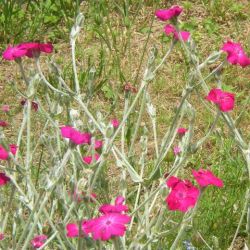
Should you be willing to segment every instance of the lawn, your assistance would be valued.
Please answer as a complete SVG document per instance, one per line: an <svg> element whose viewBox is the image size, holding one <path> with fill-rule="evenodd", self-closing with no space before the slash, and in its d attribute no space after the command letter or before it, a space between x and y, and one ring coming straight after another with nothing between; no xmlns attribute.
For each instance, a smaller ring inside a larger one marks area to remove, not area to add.
<svg viewBox="0 0 250 250"><path fill-rule="evenodd" d="M9 125L0 127L0 172L8 176L6 183L0 177L0 249L136 249L222 249L248 249L250 245L249 199L250 139L250 110L249 106L250 84L250 67L243 67L229 63L225 52L218 53L225 42L231 40L241 44L246 54L250 56L250 3L246 0L208 0L186 1L133 0L55 1L10 1L0 0L0 49L3 53L8 46L26 42L53 43L53 51L27 57L14 61L1 59L0 91L0 121L6 121ZM191 181L191 187L180 181L187 188L193 188L193 193L200 192L197 201L186 210L175 209L165 200L177 187L164 184L174 176ZM173 5L182 6L183 12L171 22L181 30L190 32L191 38L186 41L164 33L164 26L170 22L156 19L155 10L169 8ZM109 237L103 232L95 238L93 231L98 230L93 226L111 215L127 222L119 236L115 233ZM235 94L234 108L225 111L220 105L206 99L210 90L214 88ZM223 182L223 187L214 184L204 189L195 177L193 170L208 169ZM107 213L97 209L103 204L108 204L113 208ZM17 152L11 153L9 144L17 144ZM188 131L183 135L176 130L182 126ZM119 213L112 210L124 205ZM4 160L3 150L10 151ZM89 220L98 217L93 224ZM168 50L170 54L162 61ZM40 234L46 238L36 239ZM24 74L19 73L23 66ZM205 61L212 53L213 57ZM97 141L102 141L99 147Z"/></svg>

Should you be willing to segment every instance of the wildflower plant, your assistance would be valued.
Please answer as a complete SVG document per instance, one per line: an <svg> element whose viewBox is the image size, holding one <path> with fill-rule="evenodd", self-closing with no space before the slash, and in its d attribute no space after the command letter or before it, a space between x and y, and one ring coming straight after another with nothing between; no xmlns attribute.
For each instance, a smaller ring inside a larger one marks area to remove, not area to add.
<svg viewBox="0 0 250 250"><path fill-rule="evenodd" d="M2 236L0 243L1 249L8 249L11 243L13 249L28 249L29 247L43 249L153 249L157 246L172 250L183 244L184 236L187 228L191 228L201 200L208 186L223 187L223 181L212 173L207 166L197 166L189 176L185 176L188 162L209 138L219 120L225 121L246 161L246 166L250 177L250 148L237 128L230 114L233 110L235 103L235 94L223 91L219 81L216 88L209 86L207 81L217 76L222 67L233 67L226 62L244 67L249 65L249 60L241 46L230 41L224 44L221 51L211 53L202 63L196 53L192 35L186 31L180 31L178 18L184 10L178 6L174 6L169 9L156 11L155 16L165 24L164 32L168 35L173 35L169 48L159 62L156 48L152 48L148 53L148 59L138 89L129 83L125 86L123 115L119 119L109 116L91 105L91 97L80 84L75 51L77 39L84 23L84 16L79 14L70 34L73 74L73 87L63 79L59 66L52 61L47 63L58 82L54 85L49 81L42 69L40 61L41 54L53 54L53 46L49 43L25 43L15 46L9 46L3 53L3 58L17 63L25 86L24 90L16 86L18 92L24 100L22 122L14 145L5 133L5 121L1 121L0 154L1 163L0 186L2 193L5 187L9 195L1 212L0 232ZM181 45L181 51L190 64L190 73L173 118L168 125L168 129L160 139L157 133L157 110L150 98L149 85L153 83L157 75L177 44ZM197 111L192 105L192 95L197 90L202 103L216 118L206 135L198 139L194 136L195 119ZM134 124L130 142L126 143L125 139L130 118L139 103L140 108ZM36 112L41 117L42 131L39 135L32 133L36 128L33 118ZM165 176L165 158L174 149L174 159ZM242 215L249 214L249 189L247 189L245 206ZM35 64L35 72L29 75L24 60ZM218 66L207 75L203 71L207 66L219 62ZM153 142L154 153L149 158L148 151ZM232 242L233 244L243 220L241 219ZM174 221L175 210L182 219ZM141 126L146 111L149 119ZM183 121L186 117L189 124L184 128ZM250 235L250 221L247 221L247 231ZM223 59L223 51L228 52L227 59ZM110 178L110 171L115 173L115 179ZM90 79L88 88L92 88ZM45 157L46 163L41 163Z"/></svg>

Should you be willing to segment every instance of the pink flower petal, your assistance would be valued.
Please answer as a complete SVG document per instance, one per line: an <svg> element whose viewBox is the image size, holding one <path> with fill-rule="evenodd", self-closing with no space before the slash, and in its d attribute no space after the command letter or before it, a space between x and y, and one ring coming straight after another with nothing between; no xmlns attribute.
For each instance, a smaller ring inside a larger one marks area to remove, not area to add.
<svg viewBox="0 0 250 250"><path fill-rule="evenodd" d="M9 156L8 152L0 145L0 160L7 160Z"/></svg>
<svg viewBox="0 0 250 250"><path fill-rule="evenodd" d="M169 9L160 9L155 12L156 17L160 20L163 21L165 21L171 19L180 15L183 10L180 6L173 6Z"/></svg>
<svg viewBox="0 0 250 250"><path fill-rule="evenodd" d="M205 187L209 185L211 185L219 187L223 187L223 181L214 175L213 174L212 172L208 170L201 169L197 171L193 170L192 171L193 175L196 180L201 187Z"/></svg>

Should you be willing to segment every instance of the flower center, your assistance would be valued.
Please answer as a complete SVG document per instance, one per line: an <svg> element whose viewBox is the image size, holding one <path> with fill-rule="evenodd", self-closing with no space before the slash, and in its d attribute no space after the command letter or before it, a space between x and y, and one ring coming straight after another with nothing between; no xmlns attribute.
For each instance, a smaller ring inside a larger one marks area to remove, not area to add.
<svg viewBox="0 0 250 250"><path fill-rule="evenodd" d="M111 223L110 219L109 221L108 219L106 222L106 225L110 225Z"/></svg>
<svg viewBox="0 0 250 250"><path fill-rule="evenodd" d="M183 199L186 197L186 194L182 192L178 192L177 195L178 198Z"/></svg>

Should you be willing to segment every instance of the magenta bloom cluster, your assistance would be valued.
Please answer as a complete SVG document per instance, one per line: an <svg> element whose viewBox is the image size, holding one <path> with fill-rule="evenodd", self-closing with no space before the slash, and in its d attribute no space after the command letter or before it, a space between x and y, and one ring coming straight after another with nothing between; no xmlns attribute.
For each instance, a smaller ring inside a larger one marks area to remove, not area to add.
<svg viewBox="0 0 250 250"><path fill-rule="evenodd" d="M28 43L22 43L16 46L9 46L3 53L3 58L6 60L15 60L18 58L20 58L26 56L31 58L39 56L41 52L48 53L52 53L53 49L53 45L50 43L41 43L32 42Z"/></svg>
<svg viewBox="0 0 250 250"><path fill-rule="evenodd" d="M183 10L182 7L178 6L172 6L171 8L167 9L161 9L156 11L155 14L158 19L162 21L165 21L170 20L179 16ZM179 36L181 37L183 41L188 41L189 37L190 37L190 33L186 31L180 31L178 32L174 25L170 24L168 24L164 27L164 31L167 36L172 35L173 35L174 39L179 40Z"/></svg>
<svg viewBox="0 0 250 250"><path fill-rule="evenodd" d="M77 145L88 144L90 144L91 140L91 134L89 133L83 133L70 126L65 126L61 127L61 133L64 138L68 138L71 142Z"/></svg>
<svg viewBox="0 0 250 250"><path fill-rule="evenodd" d="M9 153L13 153L11 154L15 155L17 150L17 145L13 144L10 144L9 147L9 152L2 146L0 144L0 160L7 160L9 156Z"/></svg>
<svg viewBox="0 0 250 250"><path fill-rule="evenodd" d="M250 64L250 59L246 54L243 49L240 43L235 43L231 41L228 41L223 45L222 50L224 51L228 54L227 59L227 60L230 64L237 65L237 64L243 67L249 66Z"/></svg>
<svg viewBox="0 0 250 250"><path fill-rule="evenodd" d="M189 208L191 208L195 206L199 197L200 193L200 190L196 187L188 180L182 180L176 177L172 176L171 176L166 183L169 188L171 188L171 191L167 197L166 200L169 210L177 210L183 212L187 212ZM216 177L212 172L208 170L201 169L197 171L193 170L193 175L200 187L205 187L209 185L212 185L218 187L223 187L223 181Z"/></svg>
<svg viewBox="0 0 250 250"><path fill-rule="evenodd" d="M79 225L74 223L67 224L66 227L67 233L67 237L71 238L80 237L87 237L91 234L94 240L100 240L105 241L110 239L113 237L120 237L124 235L126 230L126 226L125 225L129 223L131 219L128 215L123 212L128 212L128 207L123 204L125 199L121 196L118 196L115 201L115 204L105 204L100 207L99 210L102 214L101 216L91 219L82 221L80 224L81 226L79 233Z"/></svg>

